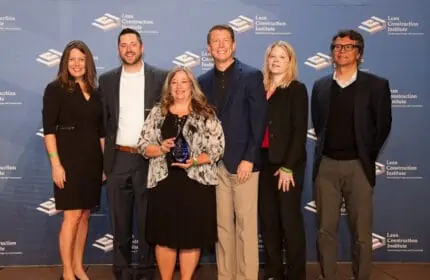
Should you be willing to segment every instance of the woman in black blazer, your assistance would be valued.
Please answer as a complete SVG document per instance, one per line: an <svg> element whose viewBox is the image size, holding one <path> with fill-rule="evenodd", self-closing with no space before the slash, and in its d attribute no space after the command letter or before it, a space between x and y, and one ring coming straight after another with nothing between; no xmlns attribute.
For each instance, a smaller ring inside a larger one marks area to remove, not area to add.
<svg viewBox="0 0 430 280"><path fill-rule="evenodd" d="M266 50L263 73L268 105L268 120L266 132L261 148L263 166L259 178L259 210L265 253L265 279L274 279L299 280L306 279L306 248L305 235L301 207L301 196L303 185L306 157L305 149L308 120L308 98L306 86L297 80L297 65L295 53L291 45L283 41L278 41L271 44ZM286 271L283 266L283 251L285 247Z"/></svg>

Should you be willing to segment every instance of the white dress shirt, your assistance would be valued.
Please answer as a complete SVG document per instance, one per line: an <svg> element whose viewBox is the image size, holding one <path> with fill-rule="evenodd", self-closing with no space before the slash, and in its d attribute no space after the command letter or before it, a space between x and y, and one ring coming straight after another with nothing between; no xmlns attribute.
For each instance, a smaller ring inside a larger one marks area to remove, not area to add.
<svg viewBox="0 0 430 280"><path fill-rule="evenodd" d="M121 73L120 83L119 106L119 120L117 133L116 144L123 146L136 147L139 139L141 130L143 126L144 120L145 105L144 102L145 78L144 73L144 63L141 70L135 73L129 73L125 71L124 66Z"/></svg>

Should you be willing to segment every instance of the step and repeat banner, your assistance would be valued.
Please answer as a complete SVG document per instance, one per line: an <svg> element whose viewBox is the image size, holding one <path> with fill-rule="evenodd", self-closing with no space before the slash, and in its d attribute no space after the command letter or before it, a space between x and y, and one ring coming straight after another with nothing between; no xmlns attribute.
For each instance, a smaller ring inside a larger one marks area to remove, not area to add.
<svg viewBox="0 0 430 280"><path fill-rule="evenodd" d="M374 220L373 245L375 261L397 261L430 262L430 166L428 162L430 137L429 112L430 103L429 68L430 3L426 0L184 0L121 0L55 0L0 0L0 230L0 266L15 265L47 265L60 263L57 243L62 214L55 209L50 168L44 147L41 115L43 91L47 83L55 78L63 48L71 39L80 39L87 43L93 53L99 74L119 65L117 50L117 35L123 27L132 27L141 33L145 47L144 61L168 70L176 65L190 66L196 76L212 68L214 62L206 49L206 34L212 25L222 23L229 24L236 32L237 47L236 56L245 62L261 69L265 48L275 40L286 40L294 46L298 57L299 77L307 86L309 95L315 80L332 72L329 45L332 37L339 29L352 28L361 32L365 40L365 51L361 69L385 77L390 80L393 115L393 127L388 141L376 164L377 181L374 193ZM104 189L101 207L92 213L85 262L94 264L111 263L113 238L108 219L108 207ZM316 261L316 210L312 195L311 173L315 135L310 122L308 133L308 166L303 198L303 212L306 226L308 261ZM350 250L345 208L341 212L339 259L349 260ZM202 258L202 262L215 262L214 251L209 249ZM132 250L136 251L139 245L135 239Z"/></svg>

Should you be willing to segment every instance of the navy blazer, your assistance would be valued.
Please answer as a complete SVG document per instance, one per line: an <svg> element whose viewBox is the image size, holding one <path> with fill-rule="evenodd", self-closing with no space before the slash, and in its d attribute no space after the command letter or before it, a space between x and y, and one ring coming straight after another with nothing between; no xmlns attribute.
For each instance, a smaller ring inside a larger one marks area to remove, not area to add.
<svg viewBox="0 0 430 280"><path fill-rule="evenodd" d="M217 111L218 116L221 121L225 136L225 140L226 144L223 161L228 171L233 174L237 174L237 168L240 162L244 160L254 163L254 171L260 170L260 148L264 134L266 125L267 104L263 82L263 77L261 71L243 63L236 59L235 60L232 79L230 79L224 104ZM216 107L215 84L215 69L213 69L199 76L198 80L202 90L207 97L210 104Z"/></svg>
<svg viewBox="0 0 430 280"><path fill-rule="evenodd" d="M361 162L367 178L371 185L375 186L375 161L390 132L392 119L391 110L391 95L388 80L366 72L358 71L356 83L356 90L354 110L354 123L357 149L359 158ZM328 75L315 82L312 92L311 107L312 120L317 138L314 162L313 179L315 179L317 174L322 155L329 113L330 98L333 79L333 75Z"/></svg>
<svg viewBox="0 0 430 280"><path fill-rule="evenodd" d="M115 148L119 117L119 104L120 82L122 67L121 66L104 73L99 78L99 87L103 108L104 122L106 134L104 156L104 171L107 175L111 172L115 162L115 156L116 152ZM160 98L162 87L167 74L165 71L145 63L144 67L145 85L144 99L145 113L145 117Z"/></svg>

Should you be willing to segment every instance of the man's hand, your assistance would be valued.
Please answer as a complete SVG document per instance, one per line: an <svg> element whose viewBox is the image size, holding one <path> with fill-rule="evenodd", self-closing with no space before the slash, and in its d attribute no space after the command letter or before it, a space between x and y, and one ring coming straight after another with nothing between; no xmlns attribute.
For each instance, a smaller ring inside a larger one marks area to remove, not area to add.
<svg viewBox="0 0 430 280"><path fill-rule="evenodd" d="M237 168L237 175L238 181L240 184L244 183L251 177L253 168L253 163L245 160L242 160L239 164Z"/></svg>

